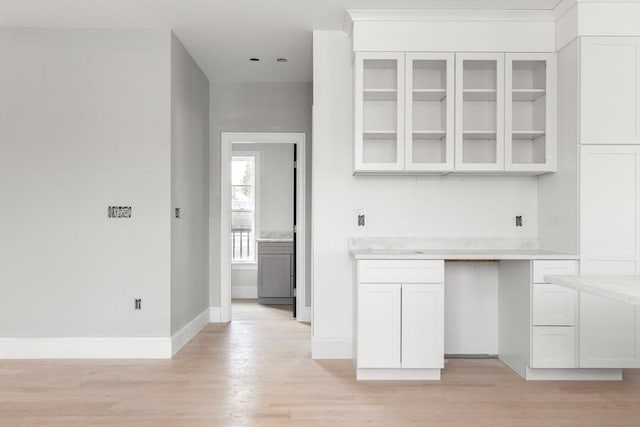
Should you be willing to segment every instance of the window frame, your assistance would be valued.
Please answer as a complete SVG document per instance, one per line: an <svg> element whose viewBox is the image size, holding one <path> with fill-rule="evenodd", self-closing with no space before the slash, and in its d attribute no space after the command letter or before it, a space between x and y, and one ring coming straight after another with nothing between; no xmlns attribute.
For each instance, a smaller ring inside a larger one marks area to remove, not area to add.
<svg viewBox="0 0 640 427"><path fill-rule="evenodd" d="M252 158L254 162L254 212L254 236L253 245L254 247L252 260L233 260L233 247L231 247L231 264L233 270L253 270L257 269L258 255L258 248L257 239L260 235L260 192L261 170L261 160L260 151L236 149L233 149L231 155L231 168L233 168L233 162L235 158ZM231 180L230 187L231 198L233 195L233 185ZM234 210L230 208L230 218L232 218ZM231 201L230 206L234 205Z"/></svg>

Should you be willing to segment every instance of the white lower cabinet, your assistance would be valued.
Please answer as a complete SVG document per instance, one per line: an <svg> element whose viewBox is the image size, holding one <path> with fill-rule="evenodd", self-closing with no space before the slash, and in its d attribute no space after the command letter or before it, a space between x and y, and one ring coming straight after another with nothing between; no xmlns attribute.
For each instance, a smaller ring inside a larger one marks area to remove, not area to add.
<svg viewBox="0 0 640 427"><path fill-rule="evenodd" d="M532 347L531 368L572 368L576 367L575 351L575 327L541 326L532 327Z"/></svg>
<svg viewBox="0 0 640 427"><path fill-rule="evenodd" d="M573 290L559 286L545 283L544 276L555 274L577 274L577 262L572 260L534 260L532 267L531 304L531 347L530 368L577 368L576 357L576 328L577 292Z"/></svg>
<svg viewBox="0 0 640 427"><path fill-rule="evenodd" d="M401 362L402 368L443 368L444 364L444 284L402 284L402 291Z"/></svg>
<svg viewBox="0 0 640 427"><path fill-rule="evenodd" d="M366 260L358 262L358 277L356 301L356 336L355 363L358 379L440 379L440 369L444 367L444 292L443 261L421 260L391 261L379 261ZM371 283L384 278L388 283ZM367 279L366 283L360 282L362 278Z"/></svg>
<svg viewBox="0 0 640 427"><path fill-rule="evenodd" d="M640 354L638 354L638 342L640 342L640 332L637 319L640 309L632 305L589 294L581 293L580 298L580 368L632 368L640 366Z"/></svg>
<svg viewBox="0 0 640 427"><path fill-rule="evenodd" d="M359 368L401 368L401 284L358 284L358 319L357 323L358 345L358 358L357 362Z"/></svg>

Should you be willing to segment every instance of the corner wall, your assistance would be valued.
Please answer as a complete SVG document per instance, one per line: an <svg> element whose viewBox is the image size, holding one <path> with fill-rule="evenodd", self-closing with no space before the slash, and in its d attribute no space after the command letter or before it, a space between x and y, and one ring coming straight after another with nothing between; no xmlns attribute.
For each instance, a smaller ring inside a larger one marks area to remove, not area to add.
<svg viewBox="0 0 640 427"><path fill-rule="evenodd" d="M169 31L86 30L26 30L0 30L0 272L0 337L168 337L170 333L170 268L171 136ZM107 208L112 205L132 207L132 219L108 219ZM142 310L134 311L134 298L142 298Z"/></svg>
<svg viewBox="0 0 640 427"><path fill-rule="evenodd" d="M174 334L206 310L208 319L209 283L209 92L209 83L208 79L176 36L172 34L171 39L171 207L180 209L180 218L176 218L173 210L171 226L171 333Z"/></svg>

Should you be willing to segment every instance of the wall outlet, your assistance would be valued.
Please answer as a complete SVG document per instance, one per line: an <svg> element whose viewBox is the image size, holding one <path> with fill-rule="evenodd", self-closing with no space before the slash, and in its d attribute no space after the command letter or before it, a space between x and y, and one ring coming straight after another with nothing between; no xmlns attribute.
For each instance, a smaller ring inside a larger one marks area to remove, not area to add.
<svg viewBox="0 0 640 427"><path fill-rule="evenodd" d="M132 207L130 206L109 206L108 209L108 218L131 218L132 214Z"/></svg>
<svg viewBox="0 0 640 427"><path fill-rule="evenodd" d="M516 227L522 227L523 225L523 223L522 216L516 216L515 219L515 223Z"/></svg>
<svg viewBox="0 0 640 427"><path fill-rule="evenodd" d="M140 310L142 309L142 305L141 301L143 301L140 299L135 299L134 302L134 310Z"/></svg>
<svg viewBox="0 0 640 427"><path fill-rule="evenodd" d="M181 214L181 208L175 208L175 218L180 218Z"/></svg>
<svg viewBox="0 0 640 427"><path fill-rule="evenodd" d="M358 226L365 226L365 215L363 214L359 214L357 218L358 218Z"/></svg>

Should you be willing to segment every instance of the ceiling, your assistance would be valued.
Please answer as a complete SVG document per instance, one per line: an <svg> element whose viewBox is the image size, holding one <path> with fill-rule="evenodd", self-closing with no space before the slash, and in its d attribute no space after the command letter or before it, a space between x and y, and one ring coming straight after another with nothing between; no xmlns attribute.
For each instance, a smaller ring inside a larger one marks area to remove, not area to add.
<svg viewBox="0 0 640 427"><path fill-rule="evenodd" d="M0 27L156 29L172 29L212 81L312 81L312 30L342 30L346 9L553 9L561 0L0 0ZM284 56L289 62L282 64L274 60ZM249 57L260 57L261 62L249 62Z"/></svg>

